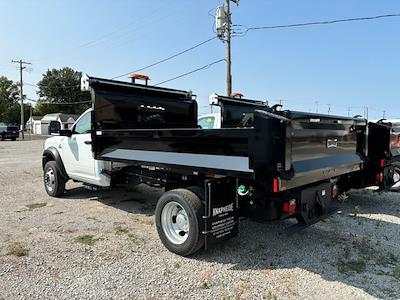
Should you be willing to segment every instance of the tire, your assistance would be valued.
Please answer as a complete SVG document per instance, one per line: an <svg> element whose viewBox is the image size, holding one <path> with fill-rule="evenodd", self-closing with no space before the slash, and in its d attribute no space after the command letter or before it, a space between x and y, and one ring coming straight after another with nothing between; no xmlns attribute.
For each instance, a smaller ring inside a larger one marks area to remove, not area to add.
<svg viewBox="0 0 400 300"><path fill-rule="evenodd" d="M16 137L12 137L11 140L12 141L16 141Z"/></svg>
<svg viewBox="0 0 400 300"><path fill-rule="evenodd" d="M188 256L197 252L204 246L204 237L202 232L204 228L204 223L203 219L204 211L204 205L200 198L193 191L186 189L174 189L163 194L157 203L155 215L158 234L161 241L168 250L182 256Z"/></svg>
<svg viewBox="0 0 400 300"><path fill-rule="evenodd" d="M0 137L0 141L4 141L4 137L1 133Z"/></svg>
<svg viewBox="0 0 400 300"><path fill-rule="evenodd" d="M65 188L66 180L64 179L56 162L54 161L50 161L45 164L44 171L44 186L46 191L49 196L54 197L59 197L64 194Z"/></svg>

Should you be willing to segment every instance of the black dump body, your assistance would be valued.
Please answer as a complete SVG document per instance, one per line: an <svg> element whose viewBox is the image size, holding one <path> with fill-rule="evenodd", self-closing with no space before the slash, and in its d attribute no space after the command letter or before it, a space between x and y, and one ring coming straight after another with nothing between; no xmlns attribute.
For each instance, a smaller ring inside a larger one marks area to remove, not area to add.
<svg viewBox="0 0 400 300"><path fill-rule="evenodd" d="M364 150L360 145L359 128L366 128L366 121L361 119L288 111L279 112L259 101L220 97L218 101L224 121L221 129L203 129L197 127L197 104L191 92L161 88L95 78L87 78L94 104L92 132L94 155L96 159L124 162L134 165L185 175L226 176L253 180L268 190L278 192L322 181L359 170L363 162Z"/></svg>
<svg viewBox="0 0 400 300"><path fill-rule="evenodd" d="M366 185L378 184L384 189L388 188L394 184L393 179L394 172L400 173L400 122L390 122L385 120L381 120L377 122L369 122L368 127L368 159L365 170Z"/></svg>
<svg viewBox="0 0 400 300"><path fill-rule="evenodd" d="M380 165L381 159L386 160L386 164L400 159L400 123L384 122L386 121L382 120L377 122L370 122L368 125L369 132L368 139L368 151L370 160L372 164Z"/></svg>

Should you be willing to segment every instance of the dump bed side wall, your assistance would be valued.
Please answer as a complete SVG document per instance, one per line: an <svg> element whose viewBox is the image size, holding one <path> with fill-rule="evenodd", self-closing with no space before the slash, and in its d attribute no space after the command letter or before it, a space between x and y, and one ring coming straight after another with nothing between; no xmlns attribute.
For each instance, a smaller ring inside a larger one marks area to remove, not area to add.
<svg viewBox="0 0 400 300"><path fill-rule="evenodd" d="M255 132L250 149L254 149L252 162L255 169L255 177L268 188L272 188L272 181L275 176L287 181L286 188L288 189L324 180L359 170L363 161L363 154L357 152L359 148L356 127L366 125L366 121L356 119L301 113L294 113L291 119L276 118L270 117L264 113L255 112ZM286 115L290 116L288 111Z"/></svg>

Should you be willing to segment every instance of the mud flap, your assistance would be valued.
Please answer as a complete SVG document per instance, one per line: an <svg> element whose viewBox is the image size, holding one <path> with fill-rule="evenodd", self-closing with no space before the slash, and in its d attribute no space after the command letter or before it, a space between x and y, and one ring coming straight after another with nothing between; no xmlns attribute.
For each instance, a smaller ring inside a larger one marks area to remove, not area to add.
<svg viewBox="0 0 400 300"><path fill-rule="evenodd" d="M237 184L237 179L223 178L221 179L206 180L205 185L205 214L204 218L205 228L203 232L205 236L205 249L207 249L222 241L232 238L238 234L238 207Z"/></svg>
<svg viewBox="0 0 400 300"><path fill-rule="evenodd" d="M297 220L302 224L307 225L311 225L327 217L336 212L338 208L335 204L332 198L332 183L324 183L317 186L314 186L301 191L300 202L299 208L297 212Z"/></svg>

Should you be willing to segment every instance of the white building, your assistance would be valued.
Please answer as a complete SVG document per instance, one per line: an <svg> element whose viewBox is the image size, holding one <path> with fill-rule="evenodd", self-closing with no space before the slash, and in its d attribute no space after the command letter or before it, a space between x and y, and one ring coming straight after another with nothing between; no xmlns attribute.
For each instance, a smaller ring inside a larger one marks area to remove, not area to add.
<svg viewBox="0 0 400 300"><path fill-rule="evenodd" d="M26 123L25 127L26 129L27 130L34 134L41 134L41 122L42 116L31 116Z"/></svg>
<svg viewBox="0 0 400 300"><path fill-rule="evenodd" d="M51 134L50 130L50 126L51 122L53 125L51 126L54 126L54 122L58 122L59 124L59 129L70 129L76 120L78 119L79 115L70 114L54 113L52 114L48 114L44 116L41 120L41 134L46 135Z"/></svg>

